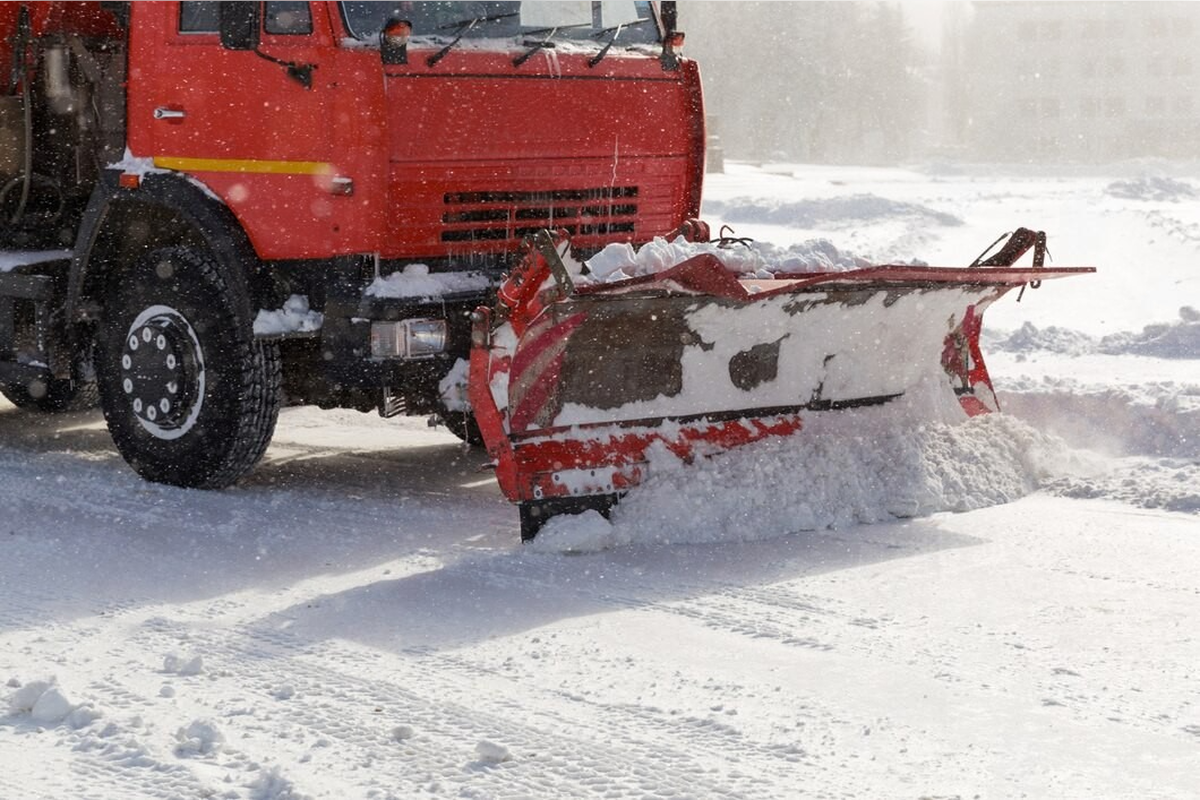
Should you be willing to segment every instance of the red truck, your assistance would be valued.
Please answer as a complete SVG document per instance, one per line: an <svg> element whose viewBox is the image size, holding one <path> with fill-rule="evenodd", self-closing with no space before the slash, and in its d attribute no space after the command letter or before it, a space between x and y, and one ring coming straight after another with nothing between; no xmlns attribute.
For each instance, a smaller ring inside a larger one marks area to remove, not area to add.
<svg viewBox="0 0 1200 800"><path fill-rule="evenodd" d="M296 404L439 415L464 436L471 435L469 412L447 397L470 349L470 311L488 303L526 235L546 227L568 232L580 256L615 241L645 242L698 215L704 164L704 115L698 68L679 54L673 3L607 2L72 2L0 4L0 391L19 407L51 412L99 403L118 451L143 478L174 485L215 488L230 485L254 466L269 443L281 405Z"/></svg>

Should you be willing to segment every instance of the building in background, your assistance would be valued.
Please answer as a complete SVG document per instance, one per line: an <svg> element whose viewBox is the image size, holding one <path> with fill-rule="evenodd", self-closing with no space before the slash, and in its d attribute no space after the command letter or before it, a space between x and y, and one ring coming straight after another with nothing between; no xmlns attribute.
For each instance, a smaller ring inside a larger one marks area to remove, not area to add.
<svg viewBox="0 0 1200 800"><path fill-rule="evenodd" d="M1200 158L1200 2L1053 2L998 1L937 3L938 13L916 14L897 2L747 2L679 4L682 26L687 33L687 52L701 61L709 112L721 118L720 133L726 156L734 159L889 164L933 158L1018 162L1101 162L1152 157L1190 160Z"/></svg>
<svg viewBox="0 0 1200 800"><path fill-rule="evenodd" d="M1200 4L1182 2L973 2L973 19L963 27L960 47L945 55L957 62L958 71L946 71L947 111L966 152L978 159L1099 162L1143 157L1194 158L1200 155Z"/></svg>

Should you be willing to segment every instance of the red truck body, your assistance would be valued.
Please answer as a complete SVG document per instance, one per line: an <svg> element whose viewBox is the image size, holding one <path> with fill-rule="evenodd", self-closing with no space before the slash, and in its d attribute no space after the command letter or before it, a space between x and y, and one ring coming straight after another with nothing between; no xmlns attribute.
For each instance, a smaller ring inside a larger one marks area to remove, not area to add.
<svg viewBox="0 0 1200 800"><path fill-rule="evenodd" d="M378 49L341 46L352 39L335 4L314 3L312 36L262 34L261 51L281 60L314 65L314 86L305 89L271 61L221 47L216 33L179 33L174 3L138 3L130 39L129 145L132 152L196 176L232 209L263 259L289 259L369 252L401 259L510 251L529 232L545 226L577 226L580 246L603 244L616 238L647 239L698 213L703 131L698 122L699 84L691 61L678 72L665 72L656 58L611 57L590 68L587 53L563 55L549 49L514 68L512 50L462 49L428 67L425 57L438 47L413 48L407 64L382 66ZM157 107L184 111L186 118L154 119ZM337 194L333 178L353 180L352 194ZM228 91L214 91L214 79L227 82Z"/></svg>
<svg viewBox="0 0 1200 800"><path fill-rule="evenodd" d="M470 435L469 420L446 405L444 380L469 353L470 311L488 300L527 235L546 228L566 231L582 255L615 241L645 242L698 215L704 164L704 116L698 68L675 52L674 7L629 2L614 21L614 2L562 4L580 17L540 26L555 4L486 3L190 2L82 3L0 3L0 246L35 251L67 246L67 257L30 257L0 276L0 359L0 390L20 406L54 411L99 398L119 450L145 478L184 485L221 486L236 480L262 455L281 402L458 416L460 434ZM424 294L374 292L379 280L419 262L433 275L471 271L481 277L471 287ZM299 295L316 322L294 330L264 332L255 321ZM136 347L141 335L170 357L161 363ZM206 460L213 448L231 450L206 467L179 467ZM230 340L206 341L208 328L220 328ZM219 374L231 349L236 366ZM252 440L249 445L220 445L230 438Z"/></svg>

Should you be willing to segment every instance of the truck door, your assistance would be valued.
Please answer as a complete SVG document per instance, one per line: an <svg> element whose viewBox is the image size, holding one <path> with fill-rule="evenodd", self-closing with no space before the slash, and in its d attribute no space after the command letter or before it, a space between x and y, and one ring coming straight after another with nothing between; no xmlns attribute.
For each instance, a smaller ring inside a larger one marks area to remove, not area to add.
<svg viewBox="0 0 1200 800"><path fill-rule="evenodd" d="M330 95L335 85L332 34L325 4L302 2L261 2L260 45L254 50L232 50L222 47L218 33L221 4L217 2L135 3L134 14L157 15L156 25L135 25L131 57L130 142L149 141L150 153L134 152L138 156L152 155L156 167L190 173L219 195L238 217L262 258L298 258L328 254L336 247L339 192L345 194L331 164Z"/></svg>

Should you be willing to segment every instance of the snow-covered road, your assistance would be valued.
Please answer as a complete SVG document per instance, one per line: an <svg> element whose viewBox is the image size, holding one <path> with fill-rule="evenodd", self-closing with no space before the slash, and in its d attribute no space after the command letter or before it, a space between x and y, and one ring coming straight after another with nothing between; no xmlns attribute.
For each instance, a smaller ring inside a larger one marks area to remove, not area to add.
<svg viewBox="0 0 1200 800"><path fill-rule="evenodd" d="M318 444L323 430L283 423L283 449L311 455L274 460L250 486L221 496L144 485L68 431L66 446L88 458L31 446L6 456L2 468L20 502L5 516L0 668L14 694L51 679L62 698L13 710L0 724L0 795L7 798L414 797L427 792L470 797L579 797L1020 796L1189 797L1200 751L1197 524L1194 516L1140 510L1116 503L1035 496L984 510L745 542L630 546L579 558L521 550L509 508L484 489L449 498L473 478L456 444L416 430L406 459Z"/></svg>
<svg viewBox="0 0 1200 800"><path fill-rule="evenodd" d="M518 543L517 521L475 453L423 421L290 408L263 465L237 489L211 494L143 483L116 456L98 412L38 418L0 404L0 685L0 800L397 798L735 797L1195 798L1200 765L1200 377L1196 327L1179 308L1199 305L1200 212L1179 201L1129 196L1128 176L1048 179L801 167L760 169L734 164L707 187L723 216L749 215L737 231L787 245L818 234L865 256L961 264L1015 224L1046 227L1058 264L1096 264L1108 278L1066 280L989 311L991 371L1012 418L870 438L881 420L862 417L856 444L834 420L814 426L800 465L768 447L650 487L590 540L600 551L578 556ZM812 197L836 200L841 216L782 225L763 209ZM1148 346L1143 325L1165 325Z"/></svg>

